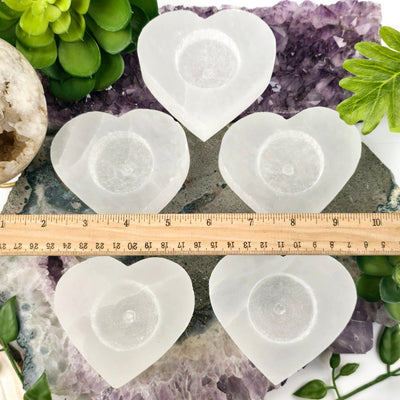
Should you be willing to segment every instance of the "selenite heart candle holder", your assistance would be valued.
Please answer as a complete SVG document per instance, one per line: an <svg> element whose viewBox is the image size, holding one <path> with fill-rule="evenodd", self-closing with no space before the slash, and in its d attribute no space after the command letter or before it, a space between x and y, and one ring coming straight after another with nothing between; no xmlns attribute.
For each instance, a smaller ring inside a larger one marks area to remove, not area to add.
<svg viewBox="0 0 400 400"><path fill-rule="evenodd" d="M228 130L222 141L219 157L219 165L220 171L226 182L243 201L256 212L320 212L331 202L355 171L361 156L361 141L357 128L344 123L337 112L327 108L316 107L304 110L288 120L276 114L263 112L250 115L233 124Z"/></svg>
<svg viewBox="0 0 400 400"><path fill-rule="evenodd" d="M274 35L266 23L254 14L239 10L223 10L208 18L204 19L189 11L178 11L165 13L154 19L144 27L138 42L138 53L142 75L146 85L159 102L176 118L194 134L204 141L224 127L256 100L268 86L274 65L276 48Z"/></svg>
<svg viewBox="0 0 400 400"><path fill-rule="evenodd" d="M160 358L175 342L186 328L192 316L194 305L194 294L190 278L183 268L171 261L161 258L149 258L138 262L129 267L110 257L93 257L71 268L62 276L56 288L54 302L56 315L72 342L91 365L112 387L121 387L134 378Z"/></svg>
<svg viewBox="0 0 400 400"><path fill-rule="evenodd" d="M152 110L139 109L128 112L119 118L106 113L92 112L82 114L64 125L54 138L51 148L51 160L56 173L68 188L97 213L158 213L173 197L180 189L187 175L190 159L187 141L183 128L167 114Z"/></svg>
<svg viewBox="0 0 400 400"><path fill-rule="evenodd" d="M211 303L216 316L231 338L255 366L274 384L279 384L316 357L331 344L343 330L350 319L356 303L357 296L353 279L345 268L333 258L328 256L226 256L216 266L211 276L209 285Z"/></svg>

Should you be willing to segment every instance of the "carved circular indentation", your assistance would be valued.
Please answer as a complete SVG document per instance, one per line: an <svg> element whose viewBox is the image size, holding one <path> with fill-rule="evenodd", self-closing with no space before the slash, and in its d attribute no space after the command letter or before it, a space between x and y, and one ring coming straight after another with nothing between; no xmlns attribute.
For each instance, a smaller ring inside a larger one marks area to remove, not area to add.
<svg viewBox="0 0 400 400"><path fill-rule="evenodd" d="M324 155L320 146L315 139L308 134L301 131L287 130L289 131L279 131L270 136L266 141L261 149L258 159L258 167L261 176L270 189L279 194L295 194L304 192L310 189L316 185L320 178L324 169Z"/></svg>
<svg viewBox="0 0 400 400"><path fill-rule="evenodd" d="M122 351L128 351L141 346L151 338L157 327L160 316L159 313L159 306L155 295L147 288L142 285L132 281L117 285L104 295L95 305L92 310L91 321L93 329L96 334L102 343L115 350Z"/></svg>
<svg viewBox="0 0 400 400"><path fill-rule="evenodd" d="M311 288L298 278L289 274L279 274L277 275L269 276L259 281L253 288L249 297L248 306L248 311L250 320L257 332L267 339L274 342L293 342L303 339L310 331L314 324L317 311L317 307L315 297Z"/></svg>
<svg viewBox="0 0 400 400"><path fill-rule="evenodd" d="M95 183L102 188L113 193L127 193L136 191L147 181L153 169L153 155L151 150L147 143L139 136L132 132L119 131L111 132L101 138L94 144L89 156L88 164L90 173Z"/></svg>
<svg viewBox="0 0 400 400"><path fill-rule="evenodd" d="M178 71L182 78L188 83L196 87L204 89L208 89L221 87L227 84L236 74L239 68L240 62L240 55L237 47L233 40L223 32L213 29L196 30L184 38L177 50L176 55L176 63Z"/></svg>

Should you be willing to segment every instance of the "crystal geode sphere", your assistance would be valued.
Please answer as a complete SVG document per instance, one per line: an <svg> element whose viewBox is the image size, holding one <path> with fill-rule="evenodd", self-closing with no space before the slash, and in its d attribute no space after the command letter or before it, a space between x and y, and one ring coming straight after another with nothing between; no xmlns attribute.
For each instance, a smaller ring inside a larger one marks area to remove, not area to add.
<svg viewBox="0 0 400 400"><path fill-rule="evenodd" d="M16 176L27 167L37 153L44 139L47 129L47 108L42 85L34 69L21 53L5 41L0 39L0 168L0 183L4 183Z"/></svg>

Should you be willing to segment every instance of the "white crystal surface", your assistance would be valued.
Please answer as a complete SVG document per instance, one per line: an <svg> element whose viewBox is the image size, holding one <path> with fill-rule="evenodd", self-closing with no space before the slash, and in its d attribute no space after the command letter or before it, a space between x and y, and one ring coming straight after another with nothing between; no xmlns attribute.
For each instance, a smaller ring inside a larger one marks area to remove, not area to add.
<svg viewBox="0 0 400 400"><path fill-rule="evenodd" d="M282 343L290 342L300 340L308 334L313 326L317 310L315 297L311 288L304 282L292 275L286 274L276 274L278 275L269 276L257 283L250 294L248 304L249 319L255 329L263 336L273 342Z"/></svg>
<svg viewBox="0 0 400 400"><path fill-rule="evenodd" d="M216 316L232 339L253 364L273 383L277 384L290 376L325 350L343 330L351 317L357 298L354 282L347 270L331 256L226 256L217 264L210 278L210 297L212 306Z"/></svg>
<svg viewBox="0 0 400 400"><path fill-rule="evenodd" d="M232 80L238 71L240 64L240 53L234 41L228 36L222 32L214 29L203 29L195 31L187 36L181 43L176 52L176 63L178 71L183 80L195 87L206 89L218 88L225 85Z"/></svg>
<svg viewBox="0 0 400 400"><path fill-rule="evenodd" d="M24 393L21 382L16 374L10 361L4 351L2 346L0 346L0 393L1 399L14 400L19 400L23 399Z"/></svg>
<svg viewBox="0 0 400 400"><path fill-rule="evenodd" d="M47 108L43 88L35 70L24 56L14 47L0 38L0 183L6 182L17 175L25 169L35 156L39 150L45 137L47 129Z"/></svg>
<svg viewBox="0 0 400 400"><path fill-rule="evenodd" d="M63 126L54 138L51 148L51 160L57 174L67 187L97 213L157 213L171 200L181 187L187 175L190 159L185 133L181 126L169 116L159 111L139 109L131 111L118 118L108 114L99 112L90 112L76 117Z"/></svg>
<svg viewBox="0 0 400 400"><path fill-rule="evenodd" d="M256 212L320 212L329 204L353 174L361 156L361 142L357 128L346 125L339 117L337 112L327 108L316 107L305 110L288 120L273 113L255 113L240 120L232 125L223 138L219 156L219 168L226 182L236 193L245 202Z"/></svg>
<svg viewBox="0 0 400 400"><path fill-rule="evenodd" d="M165 13L154 19L143 29L138 41L138 53L143 79L150 90L160 103L185 126L202 140L205 141L225 126L255 101L268 86L275 62L275 38L268 25L255 15L241 10L223 10L204 20L191 11L177 11Z"/></svg>
<svg viewBox="0 0 400 400"><path fill-rule="evenodd" d="M150 258L140 261L129 267L110 257L95 257L87 260L73 267L62 276L56 288L54 302L55 312L62 326L73 343L95 370L113 387L123 386L153 364L173 345L186 328L192 316L194 308L194 294L190 278L178 264L162 258Z"/></svg>
<svg viewBox="0 0 400 400"><path fill-rule="evenodd" d="M398 186L400 183L400 164L399 160L400 148L400 133L390 132L386 115L382 120L380 124L376 127L374 131L367 135L360 134L362 141L379 159L391 172L393 176L394 181ZM362 123L357 124L357 126L361 132Z"/></svg>
<svg viewBox="0 0 400 400"><path fill-rule="evenodd" d="M153 156L152 151L148 144L139 136L133 132L111 132L97 141L90 152L88 164L90 173L97 185L112 193L127 193L135 191L145 184L153 170Z"/></svg>
<svg viewBox="0 0 400 400"><path fill-rule="evenodd" d="M304 132L292 130L286 131L278 131L272 135L267 139L259 153L258 166L261 175L265 182L274 192L282 194L293 194L305 192L314 186L320 178L324 169L324 156L321 147L315 139L310 135Z"/></svg>
<svg viewBox="0 0 400 400"><path fill-rule="evenodd" d="M111 348L123 351L131 350L142 345L151 338L156 330L159 320L159 305L155 296L148 288L133 281L128 281L115 286L104 294L93 308L91 318L91 323L94 330L98 337L103 343Z"/></svg>

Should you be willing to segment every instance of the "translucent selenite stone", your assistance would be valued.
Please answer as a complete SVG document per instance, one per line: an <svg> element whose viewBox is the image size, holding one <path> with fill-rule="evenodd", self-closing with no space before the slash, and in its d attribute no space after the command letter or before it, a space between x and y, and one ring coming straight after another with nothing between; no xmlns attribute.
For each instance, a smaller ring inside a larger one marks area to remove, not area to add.
<svg viewBox="0 0 400 400"><path fill-rule="evenodd" d="M217 264L210 278L210 297L212 306L216 316L232 339L253 364L273 383L277 384L290 376L325 350L345 328L352 315L357 298L354 282L347 270L340 263L330 256L226 256Z"/></svg>
<svg viewBox="0 0 400 400"><path fill-rule="evenodd" d="M327 108L317 107L304 110L289 120L272 113L256 113L246 117L232 125L223 138L219 158L219 166L222 176L235 193L256 212L320 212L329 204L353 174L358 164L361 154L361 141L357 129L344 123L337 112Z"/></svg>
<svg viewBox="0 0 400 400"><path fill-rule="evenodd" d="M241 10L223 10L205 20L190 11L177 11L165 13L151 21L143 30L139 38L138 52L142 75L146 85L161 104L185 126L202 140L205 141L225 126L255 101L268 86L275 62L275 38L268 25L255 15Z"/></svg>
<svg viewBox="0 0 400 400"><path fill-rule="evenodd" d="M113 387L121 387L146 369L161 357L176 341L186 328L192 316L194 308L194 293L189 275L177 264L164 258L150 258L140 261L129 267L110 257L96 257L87 260L69 269L60 279L55 292L55 312L62 326L76 347L96 371Z"/></svg>
<svg viewBox="0 0 400 400"><path fill-rule="evenodd" d="M190 159L185 133L180 125L169 116L159 111L139 109L131 111L118 118L106 113L90 112L76 117L63 126L54 139L51 148L51 160L57 174L67 187L97 213L157 213L169 202L182 186L188 171Z"/></svg>
<svg viewBox="0 0 400 400"><path fill-rule="evenodd" d="M394 181L398 185L400 185L400 165L399 161L400 143L400 134L395 132L390 132L387 117L385 116L380 123L374 130L374 131L367 135L360 134L362 142L367 146L392 173ZM362 123L357 124L357 126L361 132Z"/></svg>

